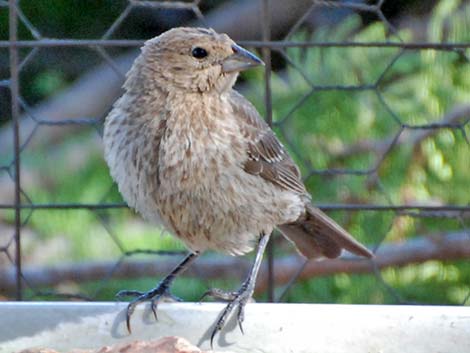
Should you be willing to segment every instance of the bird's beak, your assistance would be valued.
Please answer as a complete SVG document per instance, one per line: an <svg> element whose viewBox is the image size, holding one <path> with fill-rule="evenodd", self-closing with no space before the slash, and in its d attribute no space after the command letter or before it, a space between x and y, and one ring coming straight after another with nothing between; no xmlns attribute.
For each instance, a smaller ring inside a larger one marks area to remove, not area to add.
<svg viewBox="0 0 470 353"><path fill-rule="evenodd" d="M236 72L261 65L264 66L264 62L256 56L250 52L243 48L235 44L232 45L233 54L224 59L222 63L222 71L225 73Z"/></svg>

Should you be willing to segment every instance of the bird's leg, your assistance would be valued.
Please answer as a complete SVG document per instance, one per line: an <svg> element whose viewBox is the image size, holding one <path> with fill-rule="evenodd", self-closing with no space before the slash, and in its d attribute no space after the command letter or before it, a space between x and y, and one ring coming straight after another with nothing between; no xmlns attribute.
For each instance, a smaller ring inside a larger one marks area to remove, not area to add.
<svg viewBox="0 0 470 353"><path fill-rule="evenodd" d="M211 335L211 348L212 346L214 337L224 326L226 321L235 307L238 307L237 318L241 332L243 333L242 323L244 320L244 309L246 304L252 297L254 290L258 273L266 246L269 240L270 235L263 234L260 238L254 263L247 279L243 283L240 289L234 292L226 292L216 288L208 290L201 299L207 296L211 296L216 298L225 300L229 302L219 316L214 329Z"/></svg>
<svg viewBox="0 0 470 353"><path fill-rule="evenodd" d="M169 297L178 301L180 301L180 299L172 295L169 290L170 287L177 275L185 271L190 264L199 256L199 252L190 252L184 259L184 260L175 267L172 272L159 282L156 287L146 292L144 292L133 290L122 290L117 293L116 297L120 298L128 296L132 296L136 297L127 305L126 320L127 328L130 334L131 333L130 320L136 306L140 303L147 301L151 301L151 309L156 319L157 319L156 309L159 300L164 297Z"/></svg>

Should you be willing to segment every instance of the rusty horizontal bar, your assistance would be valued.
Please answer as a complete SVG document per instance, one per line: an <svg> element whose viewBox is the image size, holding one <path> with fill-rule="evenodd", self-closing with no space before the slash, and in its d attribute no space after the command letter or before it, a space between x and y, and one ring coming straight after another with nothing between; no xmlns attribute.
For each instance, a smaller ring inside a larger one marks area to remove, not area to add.
<svg viewBox="0 0 470 353"><path fill-rule="evenodd" d="M465 49L470 48L470 42L447 43L427 42L346 42L337 42L333 41L329 42L290 41L239 41L240 44L247 46L262 48L268 47L272 49L294 47L368 47L391 48L401 48L413 50L438 50L451 51L457 49ZM109 40L105 39L41 39L37 40L0 41L0 48L21 47L21 48L48 47L73 47L94 46L117 47L135 47L142 46L146 40L118 39Z"/></svg>

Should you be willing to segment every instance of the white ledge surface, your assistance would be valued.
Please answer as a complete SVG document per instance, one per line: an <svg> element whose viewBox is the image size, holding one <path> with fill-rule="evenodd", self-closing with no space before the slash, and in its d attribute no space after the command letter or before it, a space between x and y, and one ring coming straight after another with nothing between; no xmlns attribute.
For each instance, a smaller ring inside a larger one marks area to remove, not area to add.
<svg viewBox="0 0 470 353"><path fill-rule="evenodd" d="M214 338L214 352L299 353L337 353L341 352L356 353L420 353L441 352L470 353L470 307L420 306L278 304L248 304L245 311L244 336L240 331L233 316L223 330ZM166 336L181 336L204 349L209 349L209 338L214 322L225 304L209 303L161 303L158 307L158 321L155 320L147 305L139 305L131 319L132 335L127 332L125 324L126 303L17 302L0 302L0 353L10 353L33 347L46 347L65 352L74 348L89 349L130 341L156 339Z"/></svg>

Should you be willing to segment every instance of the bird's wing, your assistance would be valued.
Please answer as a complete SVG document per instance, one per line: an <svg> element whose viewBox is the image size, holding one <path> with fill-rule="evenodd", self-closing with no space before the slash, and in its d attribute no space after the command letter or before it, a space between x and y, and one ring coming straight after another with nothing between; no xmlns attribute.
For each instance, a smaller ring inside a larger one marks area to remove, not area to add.
<svg viewBox="0 0 470 353"><path fill-rule="evenodd" d="M301 179L300 171L272 130L260 116L255 107L240 94L233 90L232 91L229 98L234 113L240 123L240 127L242 132L248 141L247 159L244 163L244 169L247 173L260 176L266 180L284 189L296 192L302 194L306 194L305 187Z"/></svg>
<svg viewBox="0 0 470 353"><path fill-rule="evenodd" d="M259 115L255 108L241 95L234 91L229 96L233 111L240 122L240 128L248 141L247 159L244 164L244 170L248 173L260 176L285 190L289 190L306 196L308 195L302 182L299 170L271 129ZM301 253L308 258L318 258L322 257L335 258L339 256L343 248L355 254L369 258L373 256L367 249L351 237L348 233L322 212L306 202L306 213L294 222L278 226L282 234L293 242Z"/></svg>

